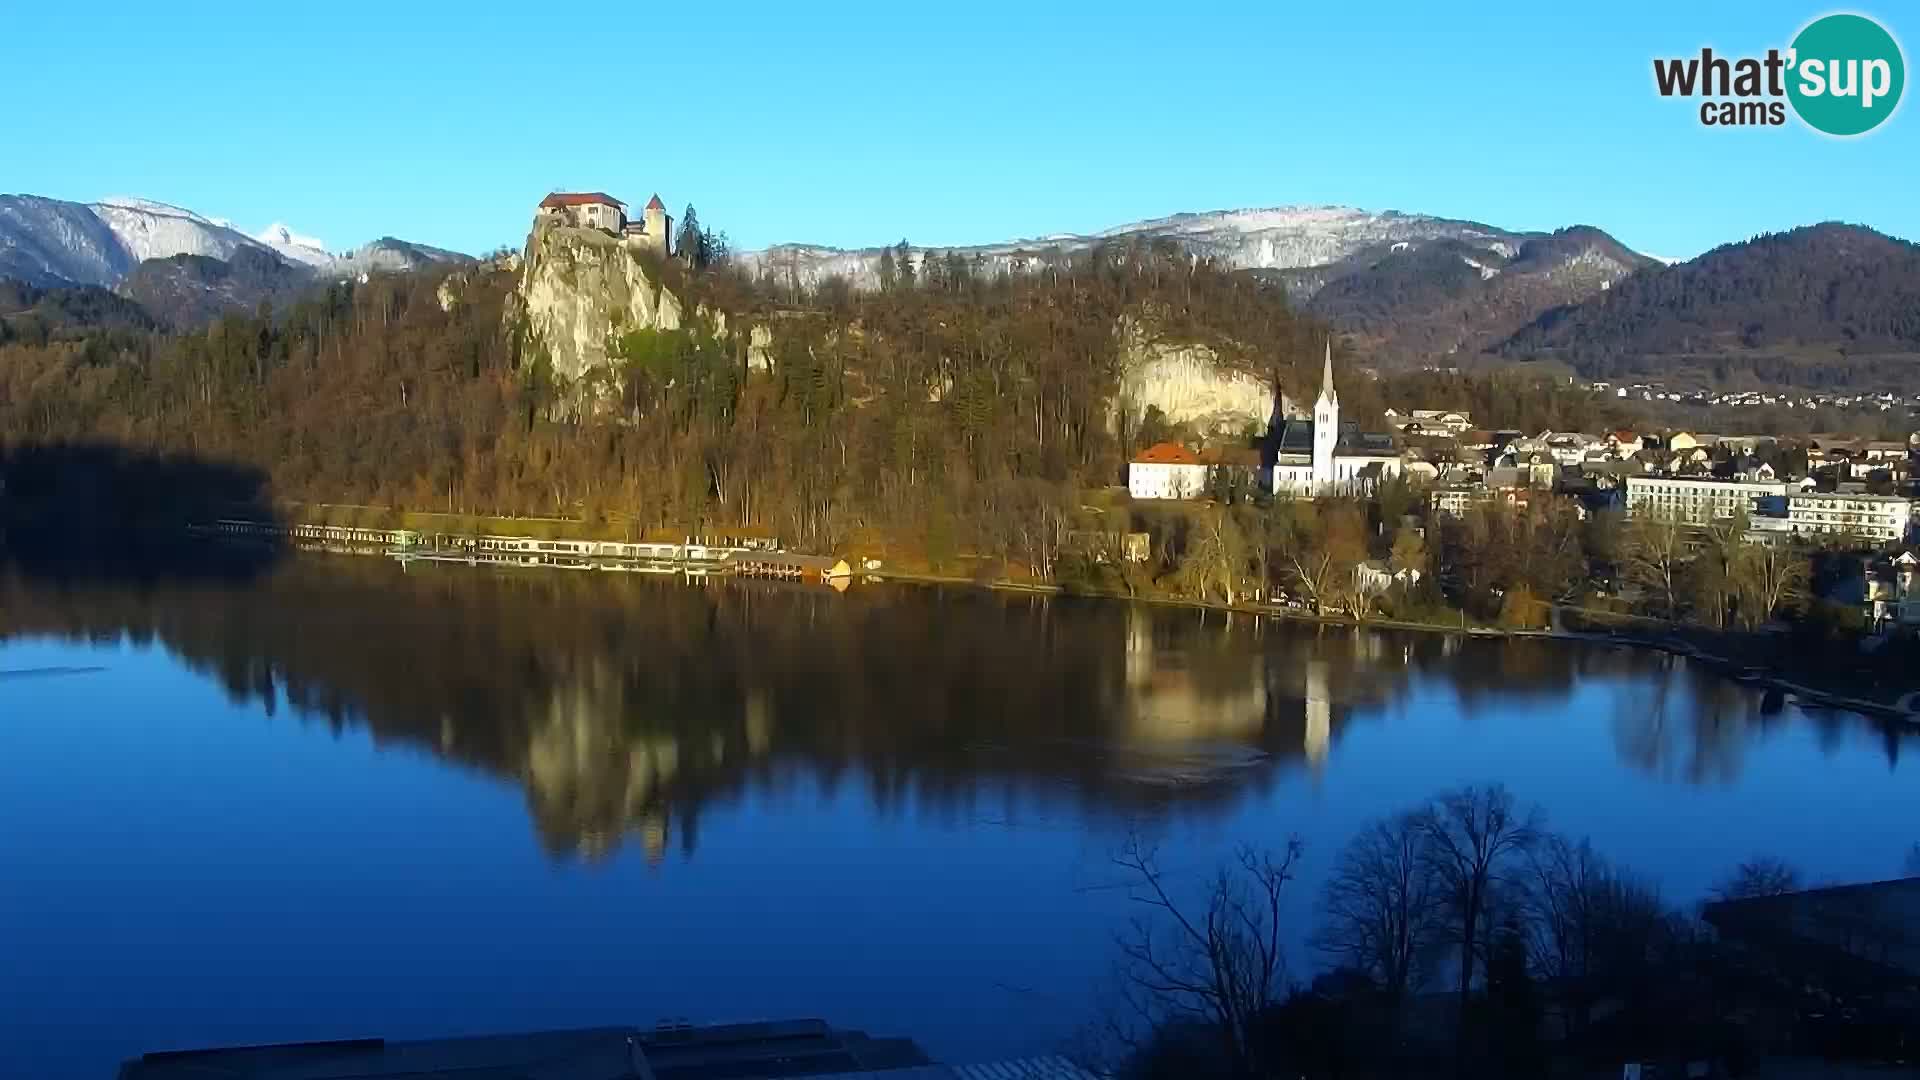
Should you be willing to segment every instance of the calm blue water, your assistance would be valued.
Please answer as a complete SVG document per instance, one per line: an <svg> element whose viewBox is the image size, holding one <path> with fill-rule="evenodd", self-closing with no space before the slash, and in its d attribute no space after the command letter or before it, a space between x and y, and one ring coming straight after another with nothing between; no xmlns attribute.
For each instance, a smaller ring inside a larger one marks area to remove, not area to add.
<svg viewBox="0 0 1920 1080"><path fill-rule="evenodd" d="M861 586L844 595L753 585L401 572L353 561L294 565L252 585L53 589L14 584L0 597L0 1076L101 1077L140 1050L225 1043L805 1015L917 1040L952 1061L1053 1050L1087 1019L1127 905L1109 858L1132 829L1154 838L1182 880L1197 880L1237 843L1305 838L1308 856L1291 898L1304 937L1318 877L1359 824L1455 785L1496 780L1688 903L1735 860L1763 851L1790 859L1817 880L1892 877L1920 830L1913 743L1855 716L1764 710L1758 694L1665 657L1540 643L1507 646L1288 626L1107 605Z"/></svg>

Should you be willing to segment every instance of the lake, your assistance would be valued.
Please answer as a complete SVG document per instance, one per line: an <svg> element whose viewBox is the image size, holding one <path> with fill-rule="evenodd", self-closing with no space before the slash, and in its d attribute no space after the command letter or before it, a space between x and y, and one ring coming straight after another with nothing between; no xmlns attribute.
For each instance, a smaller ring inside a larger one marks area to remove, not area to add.
<svg viewBox="0 0 1920 1080"><path fill-rule="evenodd" d="M1131 834L1149 838L1179 881L1199 881L1239 844L1307 843L1289 902L1304 937L1320 876L1359 825L1453 786L1500 780L1566 831L1660 883L1670 903L1691 903L1736 860L1764 852L1798 863L1814 880L1893 877L1920 832L1920 771L1907 733L1852 714L1784 706L1678 658L1601 645L1490 641L1312 626L1204 611L900 585L856 585L845 593L767 583L296 558L251 581L0 582L0 1040L7 1076L102 1077L135 1052L188 1045L797 1016L917 1038L934 1056L959 1062L1055 1050L1086 1020L1130 907L1112 855ZM1296 941L1292 971L1310 976L1316 959Z"/></svg>

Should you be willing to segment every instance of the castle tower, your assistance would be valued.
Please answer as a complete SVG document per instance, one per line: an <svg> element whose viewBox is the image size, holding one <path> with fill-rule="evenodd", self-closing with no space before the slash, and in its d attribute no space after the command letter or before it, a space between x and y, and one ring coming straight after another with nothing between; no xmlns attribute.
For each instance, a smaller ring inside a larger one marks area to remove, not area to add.
<svg viewBox="0 0 1920 1080"><path fill-rule="evenodd" d="M656 192L644 207L644 223L647 246L655 250L663 256L670 254L670 241L671 217L667 213L664 204Z"/></svg>
<svg viewBox="0 0 1920 1080"><path fill-rule="evenodd" d="M1335 487L1334 454L1339 432L1339 405L1334 386L1331 359L1331 344L1329 339L1326 352L1321 392L1314 406L1313 421L1312 486L1315 494L1330 493Z"/></svg>

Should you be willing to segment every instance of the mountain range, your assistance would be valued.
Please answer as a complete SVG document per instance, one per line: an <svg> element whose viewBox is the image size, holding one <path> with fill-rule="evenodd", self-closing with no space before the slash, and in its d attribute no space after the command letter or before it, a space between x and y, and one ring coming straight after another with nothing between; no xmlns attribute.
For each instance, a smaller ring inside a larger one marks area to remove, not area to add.
<svg viewBox="0 0 1920 1080"><path fill-rule="evenodd" d="M1858 225L1826 222L1723 245L1685 263L1643 268L1597 296L1546 310L1496 348L1503 357L1525 360L1557 360L1591 378L1689 379L1714 386L1736 381L1780 385L1909 388L1920 352L1920 246Z"/></svg>
<svg viewBox="0 0 1920 1080"><path fill-rule="evenodd" d="M1549 361L1593 379L1687 375L1710 385L1738 379L1815 386L1904 379L1920 352L1920 247L1860 226L1826 223L1730 244L1674 265L1636 252L1598 228L1578 225L1550 232L1520 231L1430 215L1329 206L1295 206L1176 214L1088 234L1058 235L930 251L964 260L979 273L1026 273L1102 244L1169 244L1285 289L1294 303L1324 319L1378 366ZM33 286L89 286L112 289L167 325L192 325L227 310L287 299L319 281L469 260L461 254L386 237L342 254L278 222L254 236L180 207L127 197L86 204L28 195L0 196L0 275ZM786 244L734 255L737 268L778 285L808 287L839 277L854 289L878 289L889 249ZM78 311L116 311L110 303L73 301ZM908 259L923 263L931 249L909 247ZM63 300L34 301L57 317Z"/></svg>
<svg viewBox="0 0 1920 1080"><path fill-rule="evenodd" d="M1088 234L1063 234L1004 243L948 249L986 273L1021 271L1105 243L1166 243L1282 285L1296 302L1351 335L1362 349L1383 363L1477 352L1502 341L1545 310L1592 297L1636 271L1659 265L1596 228L1580 226L1549 233L1514 231L1470 221L1394 211L1377 212L1338 206L1292 206L1178 214ZM735 258L749 273L806 287L836 275L858 290L878 287L885 248L847 249L791 244L741 254ZM926 249L911 248L912 258L924 258Z"/></svg>
<svg viewBox="0 0 1920 1080"><path fill-rule="evenodd" d="M463 254L385 237L343 253L329 252L320 242L277 223L255 236L185 208L144 199L115 197L89 204L29 195L0 195L0 277L35 286L87 286L115 289L144 303L163 321L179 324L196 322L229 306L251 307L262 299L277 299L316 281L345 279L372 271L405 271L437 263L471 261Z"/></svg>

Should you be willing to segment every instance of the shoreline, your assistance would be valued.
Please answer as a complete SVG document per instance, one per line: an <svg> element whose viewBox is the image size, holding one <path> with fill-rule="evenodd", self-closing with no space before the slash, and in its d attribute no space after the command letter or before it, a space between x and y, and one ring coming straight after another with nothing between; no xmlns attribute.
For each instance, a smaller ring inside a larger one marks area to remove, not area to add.
<svg viewBox="0 0 1920 1080"><path fill-rule="evenodd" d="M1723 677L1792 695L1813 706L1846 709L1869 717L1920 726L1920 686L1889 701L1856 697L1803 682L1804 673L1791 677L1722 655L1677 636L1678 625L1628 616L1652 628L1647 631L1595 631L1542 629L1509 629L1462 623L1458 625L1388 618L1373 619L1320 614L1273 604L1232 603L1167 596L1140 596L1104 590L1070 590L1060 585L923 572L883 570L855 573L855 579L883 584L893 582L968 588L1009 593L1077 597L1283 619L1319 625L1445 634L1488 640L1534 639L1627 646L1684 657L1701 663ZM320 554L382 555L393 558L399 553L374 541L365 546L296 544L295 549ZM493 559L449 558L440 561L478 565L506 565ZM658 567L664 572L688 572L690 565ZM1697 628L1698 632L1729 642L1723 633Z"/></svg>
<svg viewBox="0 0 1920 1080"><path fill-rule="evenodd" d="M984 582L967 577L881 570L862 577L883 584L894 582L959 586L996 591L1117 601L1278 618L1316 625L1435 633L1490 640L1505 639L1566 641L1592 645L1617 645L1684 657L1702 664L1723 677L1795 696L1816 707L1847 709L1874 718L1920 726L1920 709L1905 709L1898 703L1849 696L1796 681L1786 676L1769 672L1748 678L1751 666L1705 650L1689 641L1626 632L1508 629L1469 625L1456 626L1396 619L1360 619L1349 616L1322 615L1274 605L1231 604L1177 597L1134 596L1106 591L1071 591L1059 586L998 579ZM1920 696L1908 693L1900 700L1920 700Z"/></svg>

